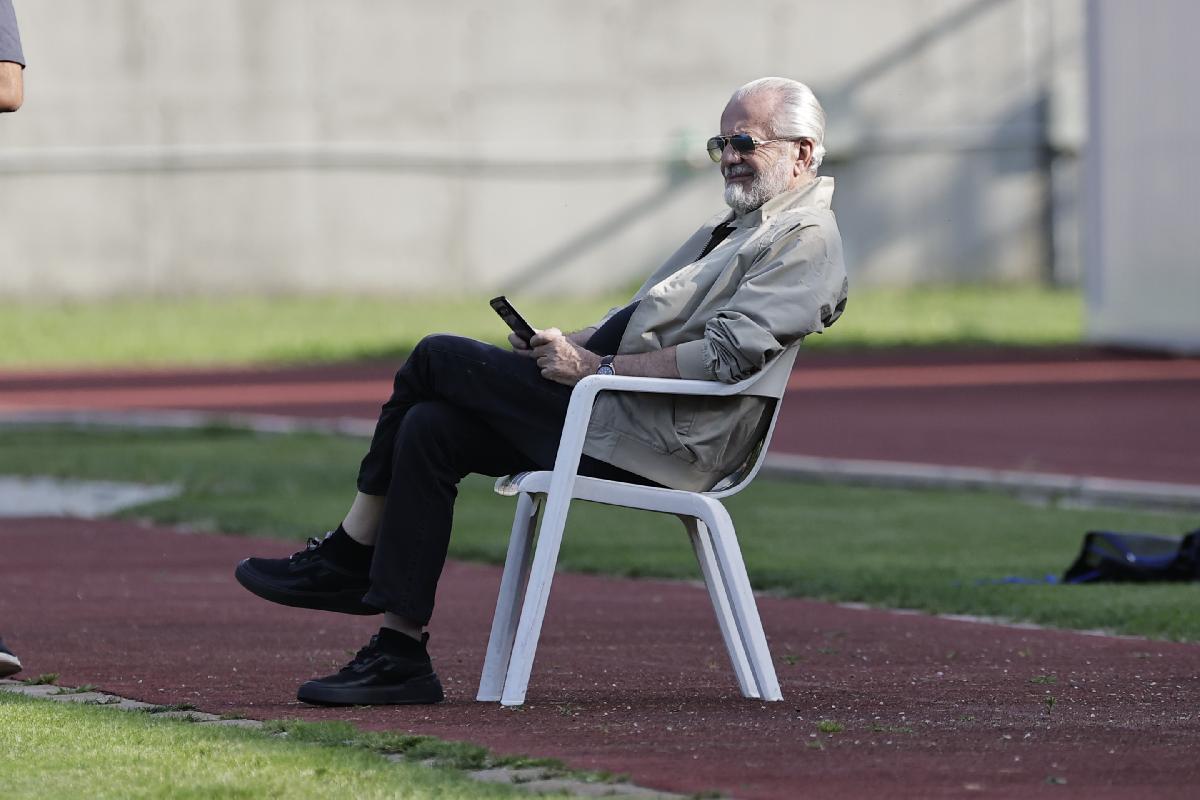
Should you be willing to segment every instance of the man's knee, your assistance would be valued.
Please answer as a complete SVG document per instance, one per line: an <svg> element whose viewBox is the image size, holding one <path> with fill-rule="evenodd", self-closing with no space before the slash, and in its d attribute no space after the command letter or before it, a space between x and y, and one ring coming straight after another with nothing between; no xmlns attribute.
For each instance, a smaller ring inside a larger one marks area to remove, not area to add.
<svg viewBox="0 0 1200 800"><path fill-rule="evenodd" d="M487 349L491 346L471 338L452 334L439 333L427 335L420 340L414 349L414 354L419 352L423 354L438 353L467 354L476 353L482 349Z"/></svg>
<svg viewBox="0 0 1200 800"><path fill-rule="evenodd" d="M436 347L439 339L445 338L444 333L424 336L415 346L407 358L406 363L421 363L427 360L429 354L432 348Z"/></svg>
<svg viewBox="0 0 1200 800"><path fill-rule="evenodd" d="M444 349L450 341L461 337L449 334L443 334L439 333L426 335L418 342L414 349L413 353L423 353L427 352L431 349Z"/></svg>
<svg viewBox="0 0 1200 800"><path fill-rule="evenodd" d="M415 404L409 409L397 431L395 443L397 448L417 448L430 453L444 453L457 447L459 441L471 426L464 412L446 403L437 401L428 401Z"/></svg>
<svg viewBox="0 0 1200 800"><path fill-rule="evenodd" d="M424 337L417 343L410 355L407 364L421 369L430 368L436 369L444 363L456 363L464 361L479 361L484 358L484 351L493 346L466 337L450 334L432 334Z"/></svg>

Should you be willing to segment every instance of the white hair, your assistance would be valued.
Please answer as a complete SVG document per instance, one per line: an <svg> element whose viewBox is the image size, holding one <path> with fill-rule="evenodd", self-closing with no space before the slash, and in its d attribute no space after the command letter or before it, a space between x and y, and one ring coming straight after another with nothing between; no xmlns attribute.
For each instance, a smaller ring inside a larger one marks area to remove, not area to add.
<svg viewBox="0 0 1200 800"><path fill-rule="evenodd" d="M809 87L797 81L780 77L765 77L750 82L737 89L730 99L730 103L743 101L750 96L762 93L772 93L780 99L772 121L771 138L806 138L812 142L810 172L815 175L826 153L824 145L825 115L823 108Z"/></svg>

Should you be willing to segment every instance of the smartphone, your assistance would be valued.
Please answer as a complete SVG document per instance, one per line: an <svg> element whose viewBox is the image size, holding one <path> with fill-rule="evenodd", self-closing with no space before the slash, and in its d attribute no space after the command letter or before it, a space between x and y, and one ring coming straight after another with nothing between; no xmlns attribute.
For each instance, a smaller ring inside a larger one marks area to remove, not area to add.
<svg viewBox="0 0 1200 800"><path fill-rule="evenodd" d="M527 344L535 334L534 330L529 324L512 306L503 295L494 298L489 301L490 305L516 335Z"/></svg>

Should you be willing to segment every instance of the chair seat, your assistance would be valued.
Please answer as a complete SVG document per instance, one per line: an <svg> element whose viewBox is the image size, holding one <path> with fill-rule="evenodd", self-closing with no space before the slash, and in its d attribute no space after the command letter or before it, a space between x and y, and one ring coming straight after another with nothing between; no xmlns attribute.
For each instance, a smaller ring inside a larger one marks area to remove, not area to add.
<svg viewBox="0 0 1200 800"><path fill-rule="evenodd" d="M578 476L572 489L572 498L609 505L666 513L695 515L708 504L704 494L659 487L645 486L583 476ZM495 492L504 496L514 496L519 493L546 494L549 490L553 471L537 471L503 477L497 480Z"/></svg>

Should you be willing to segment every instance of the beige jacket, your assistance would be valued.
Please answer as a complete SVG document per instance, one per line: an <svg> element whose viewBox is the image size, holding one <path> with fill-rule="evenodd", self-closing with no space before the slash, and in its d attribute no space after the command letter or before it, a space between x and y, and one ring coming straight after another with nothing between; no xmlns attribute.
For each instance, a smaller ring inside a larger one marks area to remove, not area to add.
<svg viewBox="0 0 1200 800"><path fill-rule="evenodd" d="M654 273L634 296L640 301L623 335L618 354L646 353L677 345L677 363L681 377L736 382L754 373L791 344L834 323L846 302L847 284L840 236L830 204L835 182L823 176L801 188L776 197L757 210L736 219L728 210L709 221ZM586 454L672 487L696 491L708 489L741 465L771 419L767 400L753 397L715 398L604 392L598 396L584 448ZM728 220L737 228L706 257L696 260L717 225Z"/></svg>

